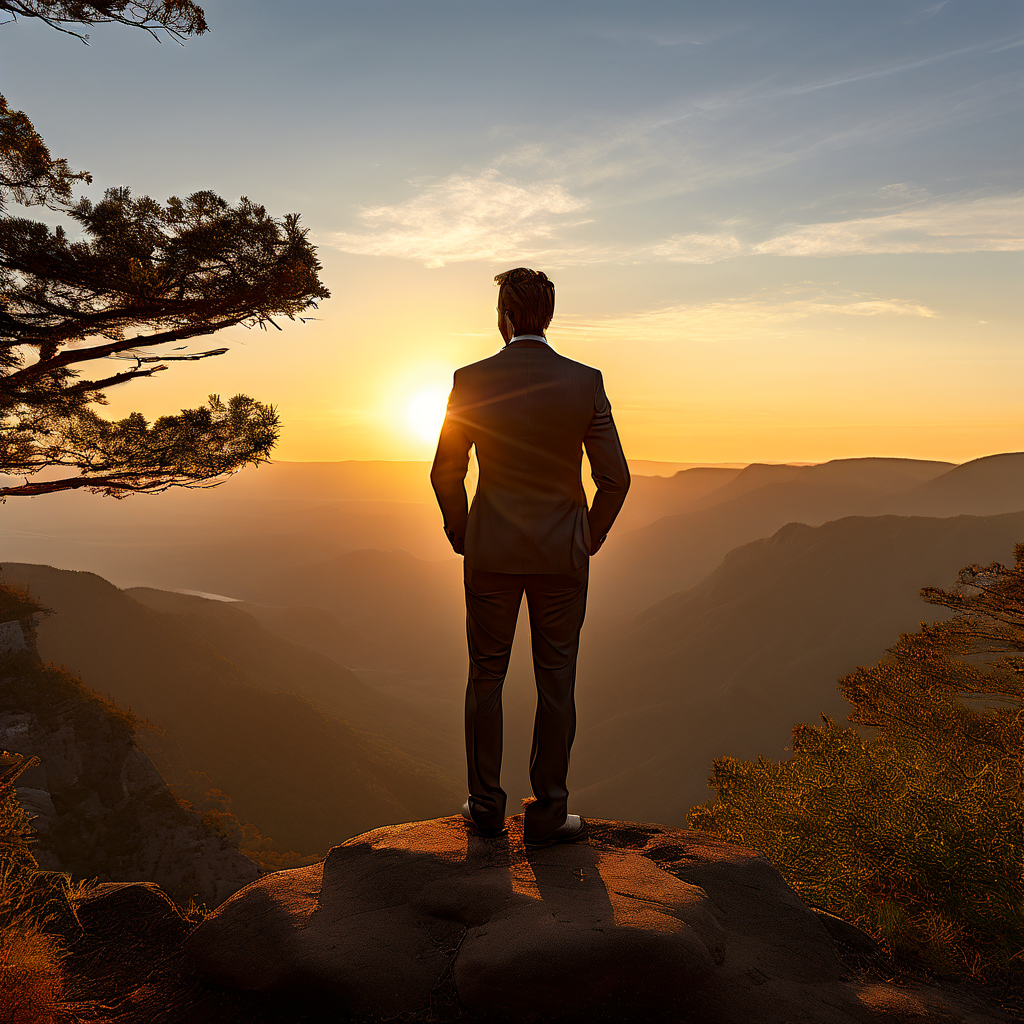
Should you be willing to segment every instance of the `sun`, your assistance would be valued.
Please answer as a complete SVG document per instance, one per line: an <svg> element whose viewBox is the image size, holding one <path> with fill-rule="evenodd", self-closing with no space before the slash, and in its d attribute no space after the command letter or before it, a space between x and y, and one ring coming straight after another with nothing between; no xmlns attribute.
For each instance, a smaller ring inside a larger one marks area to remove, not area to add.
<svg viewBox="0 0 1024 1024"><path fill-rule="evenodd" d="M409 401L406 408L406 421L413 433L423 440L433 442L437 440L445 415L448 396L448 392L438 388L419 390Z"/></svg>

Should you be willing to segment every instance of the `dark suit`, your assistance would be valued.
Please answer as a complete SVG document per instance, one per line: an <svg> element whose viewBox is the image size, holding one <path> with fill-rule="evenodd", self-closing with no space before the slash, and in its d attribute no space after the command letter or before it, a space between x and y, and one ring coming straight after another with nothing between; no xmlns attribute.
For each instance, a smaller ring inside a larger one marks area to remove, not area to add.
<svg viewBox="0 0 1024 1024"><path fill-rule="evenodd" d="M500 786L501 740L501 695L521 599L527 594L538 697L531 762L531 781L537 801L526 809L526 835L542 839L565 821L567 800L566 776L575 727L574 689L579 636L585 612L589 556L602 542L624 501L630 480L599 371L561 356L541 341L514 341L495 356L457 370L430 478L455 552L464 553L470 671L467 691L466 728L471 811L481 827L497 827L504 819L506 795ZM464 481L472 446L476 447L480 476L472 508L468 508ZM589 511L581 479L582 449L586 449L598 493Z"/></svg>

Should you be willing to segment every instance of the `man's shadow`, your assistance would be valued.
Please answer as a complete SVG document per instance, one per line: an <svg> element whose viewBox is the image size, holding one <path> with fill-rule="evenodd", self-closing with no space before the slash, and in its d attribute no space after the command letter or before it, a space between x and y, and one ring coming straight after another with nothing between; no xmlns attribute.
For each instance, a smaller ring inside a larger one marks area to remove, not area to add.
<svg viewBox="0 0 1024 1024"><path fill-rule="evenodd" d="M600 870L601 856L599 850L584 839L570 844L559 844L533 849L523 846L523 859L532 872L539 898L556 918L578 921L583 914L595 923L605 922L610 926L614 923L615 913L609 890Z"/></svg>

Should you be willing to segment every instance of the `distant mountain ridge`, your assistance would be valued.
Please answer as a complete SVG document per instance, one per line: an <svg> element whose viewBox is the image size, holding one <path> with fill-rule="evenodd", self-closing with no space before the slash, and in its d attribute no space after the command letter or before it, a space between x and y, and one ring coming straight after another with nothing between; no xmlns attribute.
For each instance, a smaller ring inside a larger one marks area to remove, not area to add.
<svg viewBox="0 0 1024 1024"><path fill-rule="evenodd" d="M944 515L977 514L988 515L1024 509L1024 452L991 455L962 464L922 484L903 498L893 510L908 514L922 514L923 508L934 509L934 514Z"/></svg>
<svg viewBox="0 0 1024 1024"><path fill-rule="evenodd" d="M947 517L960 514L995 514L1024 508L1024 471L1024 453L1012 453L960 465L900 459L862 459L840 460L807 467L750 465L724 486L697 499L686 511L664 518L631 533L609 537L605 559L594 566L596 613L626 617L674 592L691 586L715 568L728 552L739 545L771 534L790 521L818 525L844 516L897 514Z"/></svg>
<svg viewBox="0 0 1024 1024"><path fill-rule="evenodd" d="M845 518L814 527L792 522L771 536L737 548L704 581L666 598L583 648L577 701L581 710L570 785L582 813L614 815L627 806L642 819L683 823L688 806L712 798L705 785L714 757L782 757L794 725L817 720L821 712L843 720L849 708L836 689L838 679L861 664L872 664L902 631L912 631L921 619L937 620L943 613L918 599L921 586L951 586L962 565L1012 559L1013 544L1024 539L1024 511L999 516L935 518L886 516Z"/></svg>

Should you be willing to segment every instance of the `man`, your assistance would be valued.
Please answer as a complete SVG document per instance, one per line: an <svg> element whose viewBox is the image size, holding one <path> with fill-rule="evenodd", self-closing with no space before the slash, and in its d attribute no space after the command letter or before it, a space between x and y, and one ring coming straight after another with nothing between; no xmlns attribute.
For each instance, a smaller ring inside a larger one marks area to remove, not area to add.
<svg viewBox="0 0 1024 1024"><path fill-rule="evenodd" d="M538 700L529 768L535 800L526 807L524 833L528 847L581 839L586 827L580 816L568 814L566 780L575 728L574 690L579 637L585 613L589 557L599 550L627 494L630 478L599 371L558 355L544 337L554 311L554 286L543 273L520 267L498 275L498 326L506 346L494 356L457 370L431 473L431 481L444 518L444 529L456 553L463 554L470 667L466 703L466 737L470 795L463 812L486 838L503 834L507 794L501 789L502 721L501 696L523 593L528 603ZM476 447L480 481L470 510L464 483L472 446ZM589 510L581 479L582 451L585 447L598 491Z"/></svg>

